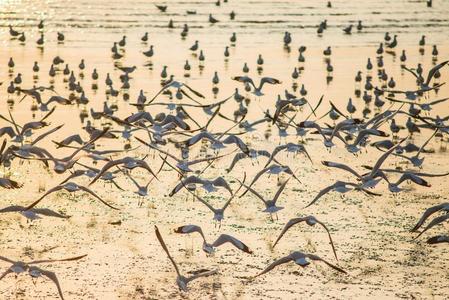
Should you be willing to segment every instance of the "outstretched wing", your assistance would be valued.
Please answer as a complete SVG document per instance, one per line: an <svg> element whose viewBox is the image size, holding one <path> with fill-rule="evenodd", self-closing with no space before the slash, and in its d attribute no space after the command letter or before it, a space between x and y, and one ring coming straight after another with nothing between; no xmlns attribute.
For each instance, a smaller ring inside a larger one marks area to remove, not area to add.
<svg viewBox="0 0 449 300"><path fill-rule="evenodd" d="M436 225L437 225L447 220L449 220L449 213L446 214L438 217L437 217L431 221L423 231L418 234L415 239L421 236L422 234Z"/></svg>
<svg viewBox="0 0 449 300"><path fill-rule="evenodd" d="M342 273L347 274L347 272L339 267L330 263L316 255L310 254L306 254L306 256L312 260L317 261L321 261L323 262L330 267L337 271Z"/></svg>
<svg viewBox="0 0 449 300"><path fill-rule="evenodd" d="M221 234L217 239L212 245L214 247L218 247L226 243L230 243L237 248L242 251L250 254L254 253L250 250L248 246L239 240L229 235L225 234Z"/></svg>
<svg viewBox="0 0 449 300"><path fill-rule="evenodd" d="M218 273L218 270L209 270L211 271L206 271L198 273L187 278L186 279L186 283L187 283L201 277L206 277L212 275L214 275Z"/></svg>
<svg viewBox="0 0 449 300"><path fill-rule="evenodd" d="M338 182L336 183L331 185L321 190L310 203L306 206L304 207L306 208L310 206L320 199L322 196L331 191L335 188Z"/></svg>
<svg viewBox="0 0 449 300"><path fill-rule="evenodd" d="M178 227L174 231L175 233L186 234L197 232L201 235L204 241L205 241L205 237L203 232L200 226L196 225L186 225Z"/></svg>
<svg viewBox="0 0 449 300"><path fill-rule="evenodd" d="M275 261L269 265L261 272L257 275L254 277L257 277L262 275L270 271L276 267L282 264L292 261L294 259L289 255L284 257L283 257Z"/></svg>
<svg viewBox="0 0 449 300"><path fill-rule="evenodd" d="M166 253L169 259L172 263L175 269L178 276L181 276L179 269L176 263L170 254L166 245L161 235L157 226L155 224L155 230L156 236L160 243L162 247Z"/></svg>
<svg viewBox="0 0 449 300"><path fill-rule="evenodd" d="M35 270L39 272L44 276L51 280L56 286L58 290L59 295L61 299L64 299L62 289L60 285L59 281L55 273L50 271L44 270L34 266L32 267L30 267L30 272L31 271Z"/></svg>
<svg viewBox="0 0 449 300"><path fill-rule="evenodd" d="M288 230L294 225L304 221L308 218L306 217L300 217L298 218L294 218L288 221L284 227L282 231L276 240L273 245L273 249L276 246L279 241Z"/></svg>
<svg viewBox="0 0 449 300"><path fill-rule="evenodd" d="M117 210L119 209L111 205L104 201L104 200L91 190L86 187L78 185L79 189L84 191L90 194L107 206L115 210Z"/></svg>
<svg viewBox="0 0 449 300"><path fill-rule="evenodd" d="M430 216L435 213L447 207L449 208L449 202L445 203L443 203L429 208L425 211L420 219L417 223L410 231L413 232L417 231Z"/></svg>

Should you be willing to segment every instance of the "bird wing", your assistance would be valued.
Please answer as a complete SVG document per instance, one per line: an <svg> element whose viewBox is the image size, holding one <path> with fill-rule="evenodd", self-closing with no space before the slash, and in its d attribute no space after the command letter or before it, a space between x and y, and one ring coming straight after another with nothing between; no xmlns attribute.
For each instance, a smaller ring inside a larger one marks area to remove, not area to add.
<svg viewBox="0 0 449 300"><path fill-rule="evenodd" d="M273 249L276 246L279 241L288 230L293 226L301 222L306 221L307 217L297 217L299 218L294 218L289 220L286 224L276 240L273 245Z"/></svg>
<svg viewBox="0 0 449 300"><path fill-rule="evenodd" d="M398 185L402 183L403 181L410 180L415 183L422 186L430 187L430 185L427 181L416 175L411 173L404 173L399 179L396 183L396 185Z"/></svg>
<svg viewBox="0 0 449 300"><path fill-rule="evenodd" d="M250 153L249 152L249 149L247 145L238 137L234 135L229 135L225 140L224 138L223 143L226 144L236 144L240 149L240 150L246 154Z"/></svg>
<svg viewBox="0 0 449 300"><path fill-rule="evenodd" d="M38 260L29 262L28 264L39 264L48 263L59 262L70 261L74 261L79 260L87 256L87 254L86 254L78 256L67 258L62 259L46 260Z"/></svg>
<svg viewBox="0 0 449 300"><path fill-rule="evenodd" d="M121 159L117 160L112 160L106 163L103 167L98 173L95 177L89 184L89 186L96 182L99 178L101 178L105 172L114 166L121 164L124 162L124 159Z"/></svg>
<svg viewBox="0 0 449 300"><path fill-rule="evenodd" d="M0 186L7 189L15 189L20 188L24 185L13 180L5 178L0 178Z"/></svg>
<svg viewBox="0 0 449 300"><path fill-rule="evenodd" d="M107 206L115 210L117 210L119 209L111 205L106 202L100 197L98 195L88 188L80 185L78 185L78 187L79 189L84 191L90 194Z"/></svg>
<svg viewBox="0 0 449 300"><path fill-rule="evenodd" d="M13 264L16 262L8 258L1 256L0 255L0 260Z"/></svg>
<svg viewBox="0 0 449 300"><path fill-rule="evenodd" d="M247 190L251 191L253 194L265 203L266 203L265 199L256 191L250 187L241 182L239 181L241 180L236 179L247 188ZM243 196L243 194L242 196L241 194L239 198Z"/></svg>
<svg viewBox="0 0 449 300"><path fill-rule="evenodd" d="M218 177L214 180L212 182L213 185L216 186L222 187L226 189L232 196L233 194L233 192L231 188L227 182L222 176Z"/></svg>
<svg viewBox="0 0 449 300"><path fill-rule="evenodd" d="M229 235L225 234L221 234L215 241L212 245L214 247L218 247L226 243L230 243L237 248L242 251L247 253L252 254L253 253L246 244L245 244L239 240Z"/></svg>
<svg viewBox="0 0 449 300"><path fill-rule="evenodd" d="M244 186L248 188L239 196L240 198L244 196L250 189L259 178L270 169L271 165L270 167L266 167L257 173L253 179L247 187L246 185Z"/></svg>
<svg viewBox="0 0 449 300"><path fill-rule="evenodd" d="M277 146L273 151L270 157L265 166L266 168L268 165L274 158L279 152L287 148L287 145L279 145L281 146Z"/></svg>
<svg viewBox="0 0 449 300"><path fill-rule="evenodd" d="M422 230L415 239L421 236L422 234L436 225L437 225L447 220L449 220L449 213L446 214L435 218L427 225L427 227Z"/></svg>
<svg viewBox="0 0 449 300"><path fill-rule="evenodd" d="M444 98L432 101L427 104L429 105L433 105L444 102L448 100L449 100L449 96L448 98Z"/></svg>
<svg viewBox="0 0 449 300"><path fill-rule="evenodd" d="M276 203L278 199L288 182L291 178L290 176L280 187L273 198L273 202Z"/></svg>
<svg viewBox="0 0 449 300"><path fill-rule="evenodd" d="M231 202L239 192L243 185L246 180L246 172L244 172L244 174L243 178L241 182L239 181L240 182L240 186L238 188L226 202L222 208L222 210L224 210L228 207Z"/></svg>
<svg viewBox="0 0 449 300"><path fill-rule="evenodd" d="M417 223L410 231L412 232L416 232L431 215L447 207L449 208L449 202L447 202L434 206L433 206L425 210L425 211L418 222Z"/></svg>
<svg viewBox="0 0 449 300"><path fill-rule="evenodd" d="M6 126L8 127L4 127L0 129L0 137L4 135L5 134L6 134L11 138L13 138L16 134L11 126Z"/></svg>
<svg viewBox="0 0 449 300"><path fill-rule="evenodd" d="M174 230L175 233L186 234L197 232L201 235L204 241L206 241L204 234L200 226L196 225L184 225L179 227Z"/></svg>
<svg viewBox="0 0 449 300"><path fill-rule="evenodd" d="M358 178L362 178L361 177L355 170L348 166L344 164L328 161L322 161L322 164L328 167L331 167L341 169L346 171L352 174Z"/></svg>
<svg viewBox="0 0 449 300"><path fill-rule="evenodd" d="M64 189L64 187L63 185L59 185L49 190L42 196L37 200L25 208L25 210L29 210L35 206L44 198L48 195L54 192Z"/></svg>
<svg viewBox="0 0 449 300"><path fill-rule="evenodd" d="M31 144L31 145L35 145L38 142L43 139L47 136L55 132L64 126L64 124L62 124L40 135L35 139L33 141Z"/></svg>
<svg viewBox="0 0 449 300"><path fill-rule="evenodd" d="M186 84L184 82L183 86L184 86L191 92L197 96L201 98L205 98L205 96L192 88Z"/></svg>
<svg viewBox="0 0 449 300"><path fill-rule="evenodd" d="M9 206L2 209L0 209L0 213L17 212L19 212L25 210L25 207L16 205L11 205L13 206Z"/></svg>
<svg viewBox="0 0 449 300"><path fill-rule="evenodd" d="M34 208L30 210L34 212L34 213L39 214L50 217L54 217L66 219L70 218L70 216L64 215L50 209L44 208Z"/></svg>
<svg viewBox="0 0 449 300"><path fill-rule="evenodd" d="M170 193L169 196L171 197L175 194L180 191L182 187L185 187L190 184L200 184L204 183L204 180L196 176L192 175L182 180L181 180ZM186 189L188 190L187 187Z"/></svg>
<svg viewBox="0 0 449 300"><path fill-rule="evenodd" d="M161 235L157 226L155 224L155 230L156 236L160 243L162 247L166 253L169 259L172 263L175 269L178 276L181 276L181 274L178 267L176 263L170 254L166 245Z"/></svg>
<svg viewBox="0 0 449 300"><path fill-rule="evenodd" d="M283 83L279 80L274 78L268 77L263 77L260 82L258 90L261 90L263 86L266 83L271 84L275 85L273 84L278 84Z"/></svg>
<svg viewBox="0 0 449 300"><path fill-rule="evenodd" d="M187 283L201 277L206 277L212 275L214 275L218 273L218 270L210 270L202 272L201 272L191 276L187 278L186 279L186 283Z"/></svg>
<svg viewBox="0 0 449 300"><path fill-rule="evenodd" d="M13 272L13 271L9 268L3 272L0 276L0 280L2 280L4 277Z"/></svg>
<svg viewBox="0 0 449 300"><path fill-rule="evenodd" d="M316 255L310 254L306 254L306 256L312 260L317 261L321 261L323 262L330 267L337 271L342 273L347 274L347 272L339 267L335 265L332 264Z"/></svg>
<svg viewBox="0 0 449 300"><path fill-rule="evenodd" d="M59 281L55 273L50 271L44 270L34 266L32 267L30 267L30 271L35 270L39 272L44 276L51 280L56 286L58 290L59 295L62 300L64 299L62 289L60 285Z"/></svg>
<svg viewBox="0 0 449 300"><path fill-rule="evenodd" d="M292 256L290 255L283 257L275 261L269 265L261 272L254 277L256 277L260 276L270 271L275 268L275 267L280 265L294 260Z"/></svg>
<svg viewBox="0 0 449 300"><path fill-rule="evenodd" d="M321 190L310 203L306 206L304 207L306 208L312 205L313 204L320 198L327 193L331 191L336 187L337 187L338 182L337 182Z"/></svg>
<svg viewBox="0 0 449 300"><path fill-rule="evenodd" d="M338 259L336 252L335 246L333 242L332 237L329 230L325 224L317 220L315 221L322 226L326 231L328 235L331 245L334 255L336 259L337 261Z"/></svg>
<svg viewBox="0 0 449 300"><path fill-rule="evenodd" d="M399 147L401 143L407 139L408 138L403 138L405 139L400 140L396 145L392 147L387 151L379 158L371 171L370 176L374 176L383 163L393 151L395 151L397 147Z"/></svg>
<svg viewBox="0 0 449 300"><path fill-rule="evenodd" d="M417 158L419 155L424 149L433 137L435 136L439 129L437 127L433 133L425 142L420 148L417 153L416 156Z"/></svg>
<svg viewBox="0 0 449 300"><path fill-rule="evenodd" d="M428 86L430 82L435 75L436 72L447 64L449 61L445 61L441 63L432 68L429 72L425 83L426 85L427 86Z"/></svg>
<svg viewBox="0 0 449 300"><path fill-rule="evenodd" d="M228 173L233 169L237 162L244 158L248 157L248 155L244 153L237 153L234 157L232 162L231 163L231 164L226 170Z"/></svg>

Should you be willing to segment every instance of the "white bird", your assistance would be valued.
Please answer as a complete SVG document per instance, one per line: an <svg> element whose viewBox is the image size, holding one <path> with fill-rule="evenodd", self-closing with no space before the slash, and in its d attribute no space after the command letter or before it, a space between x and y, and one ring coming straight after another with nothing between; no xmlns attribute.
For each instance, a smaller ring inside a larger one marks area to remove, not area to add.
<svg viewBox="0 0 449 300"><path fill-rule="evenodd" d="M155 224L155 230L156 236L161 245L175 269L177 276L176 282L180 290L187 292L187 284L192 281L198 278L213 275L218 273L218 271L216 270L209 271L209 270L205 271L201 271L189 277L186 277L181 274L178 267L176 263L170 254L166 245L161 235L157 226Z"/></svg>
<svg viewBox="0 0 449 300"><path fill-rule="evenodd" d="M261 78L260 82L258 87L255 86L253 79L247 76L235 76L237 77L232 77L232 79L242 83L251 85L254 88L253 93L257 96L263 96L262 90L263 86L265 83L272 84L279 84L283 83L279 80L274 78L269 77L265 77Z"/></svg>
<svg viewBox="0 0 449 300"><path fill-rule="evenodd" d="M290 254L275 261L269 265L261 272L254 277L260 276L272 270L277 266L292 261L304 268L310 264L310 263L307 259L315 261L321 261L330 267L337 271L346 274L348 273L339 267L332 264L323 259L318 256L311 254L307 254L299 251L295 251Z"/></svg>
<svg viewBox="0 0 449 300"><path fill-rule="evenodd" d="M175 233L188 234L196 232L200 234L203 239L203 243L202 247L203 251L209 254L213 254L216 248L226 243L231 243L235 247L240 250L249 254L253 253L249 248L249 247L239 240L231 236L226 234L222 234L212 243L208 243L200 226L194 225L185 225L181 226L174 230Z"/></svg>

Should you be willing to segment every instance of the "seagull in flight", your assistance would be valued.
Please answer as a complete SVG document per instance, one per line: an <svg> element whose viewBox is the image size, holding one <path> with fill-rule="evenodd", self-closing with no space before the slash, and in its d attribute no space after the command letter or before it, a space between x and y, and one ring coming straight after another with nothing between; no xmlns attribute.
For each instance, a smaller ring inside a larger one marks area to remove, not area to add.
<svg viewBox="0 0 449 300"><path fill-rule="evenodd" d="M279 265L287 263L291 261L295 262L298 265L304 268L310 264L309 259L313 261L320 261L324 263L335 270L342 273L347 274L347 272L339 267L330 263L316 255L311 254L307 254L299 251L294 251L288 255L279 259L275 261L269 265L261 272L254 277L257 277L269 272Z"/></svg>
<svg viewBox="0 0 449 300"><path fill-rule="evenodd" d="M295 225L304 222L309 226L313 226L317 224L321 225L326 231L328 235L333 252L336 259L338 260L335 247L331 236L330 232L325 224L321 222L315 217L310 215L310 216L294 218L289 220L284 227L282 231L276 240L273 245L273 249L276 246L279 241L290 228Z"/></svg>
<svg viewBox="0 0 449 300"><path fill-rule="evenodd" d="M202 230L200 226L194 225L184 225L179 227L174 230L175 233L186 234L194 233L196 232L200 234L203 239L203 243L202 250L208 254L212 254L215 252L216 248L224 244L229 243L238 249L249 254L253 253L249 248L249 247L239 240L231 236L226 234L222 234L212 243L208 243Z"/></svg>
<svg viewBox="0 0 449 300"><path fill-rule="evenodd" d="M260 81L259 86L256 87L255 83L254 83L253 79L247 76L237 76L230 78L232 79L239 82L250 85L254 88L253 93L257 96L263 96L262 89L264 84L266 83L274 85L283 83L279 80L274 78L268 77L262 77Z"/></svg>
<svg viewBox="0 0 449 300"><path fill-rule="evenodd" d="M169 251L163 239L157 226L155 224L155 233L157 238L163 249L167 255L172 264L175 269L177 276L176 282L180 290L184 292L187 292L187 284L192 281L201 277L204 277L217 274L218 272L217 270L213 270L211 271L207 270L203 270L189 277L186 277L181 274L178 266L172 256L171 256Z"/></svg>

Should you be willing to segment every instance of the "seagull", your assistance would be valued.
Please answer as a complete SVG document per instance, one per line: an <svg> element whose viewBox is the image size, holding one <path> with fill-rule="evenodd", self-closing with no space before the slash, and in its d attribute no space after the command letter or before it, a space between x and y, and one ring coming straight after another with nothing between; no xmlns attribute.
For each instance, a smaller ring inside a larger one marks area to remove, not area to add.
<svg viewBox="0 0 449 300"><path fill-rule="evenodd" d="M264 174L269 174L269 175L273 174L278 175L281 173L285 173L292 176L295 179L300 183L302 182L299 179L294 173L289 166L283 165L273 164L267 167L266 167L257 173L253 179L248 186L249 188L243 192L240 196L240 197L244 196L260 177ZM279 176L278 179L279 181Z"/></svg>
<svg viewBox="0 0 449 300"><path fill-rule="evenodd" d="M16 37L22 34L20 33L22 32L19 32L13 29L13 28L10 24L9 27L9 32L12 37Z"/></svg>
<svg viewBox="0 0 449 300"><path fill-rule="evenodd" d="M239 161L246 158L257 159L261 156L263 156L269 158L270 158L271 155L272 154L265 150L258 150L250 149L248 154L242 152L235 154L235 155L231 164L226 170L228 173L232 171L232 170Z"/></svg>
<svg viewBox="0 0 449 300"><path fill-rule="evenodd" d="M203 270L189 277L186 277L182 275L181 274L178 267L176 263L170 254L166 245L161 235L157 226L155 224L155 230L156 236L161 245L168 257L174 267L177 274L177 277L176 282L180 290L184 292L187 292L187 285L189 282L201 277L204 277L217 274L218 272L217 270L207 271Z"/></svg>
<svg viewBox="0 0 449 300"><path fill-rule="evenodd" d="M21 273L27 272L32 278L36 278L44 276L51 280L56 286L58 290L59 295L62 300L64 299L61 287L58 279L55 273L53 272L42 269L34 265L45 264L57 262L70 261L74 261L79 260L87 256L88 254L65 259L43 260L37 260L29 262L15 261L5 257L0 256L1 261L7 262L12 264L4 273L0 275L0 281L9 274L14 273L17 275Z"/></svg>
<svg viewBox="0 0 449 300"><path fill-rule="evenodd" d="M250 191L258 198L263 202L265 206L265 210L262 211L270 214L270 217L272 221L273 219L271 214L276 213L276 217L278 211L283 209L283 207L280 207L276 205L276 203L279 197L290 179L289 177L281 186L280 186L273 198L269 200L265 200L263 196L262 196L256 191L250 187L241 182L237 179L238 181Z"/></svg>
<svg viewBox="0 0 449 300"><path fill-rule="evenodd" d="M226 243L231 243L235 247L240 250L249 254L253 253L249 248L249 247L239 240L231 236L226 234L222 234L212 243L208 243L200 226L194 225L184 225L175 229L173 232L183 234L188 234L196 232L200 234L203 239L203 243L202 250L208 254L212 254L215 252L215 248L220 246Z"/></svg>
<svg viewBox="0 0 449 300"><path fill-rule="evenodd" d="M86 187L77 184L73 182L67 182L67 183L60 185L55 186L55 187L50 189L36 201L26 207L25 210L30 210L35 206L41 202L46 196L50 194L61 190L65 190L71 193L73 192L80 191L86 192L90 194L104 204L109 207L115 210L119 209L113 206L112 206L106 202L95 193L91 190Z"/></svg>
<svg viewBox="0 0 449 300"><path fill-rule="evenodd" d="M165 12L166 12L167 8L167 6L165 5L156 5L155 3L156 8L160 10L158 11Z"/></svg>
<svg viewBox="0 0 449 300"><path fill-rule="evenodd" d="M429 85L431 81L435 76L435 75L438 71L449 63L449 61L445 61L435 66L431 69L429 71L427 76L425 80L424 79L421 75L408 68L404 66L403 68L412 74L417 80L419 84L421 90L422 90L426 91L431 89ZM415 99L410 99L413 100Z"/></svg>
<svg viewBox="0 0 449 300"><path fill-rule="evenodd" d="M90 147L108 131L107 127L102 133L96 136L88 142L81 147L76 149L72 154L64 158L59 159L52 156L45 158L28 158L16 153L13 153L14 155L24 159L33 159L37 160L46 161L51 160L54 164L54 170L57 174L61 174L66 172L67 170L72 168L77 161L82 157L91 156L88 154L84 154L76 155L81 151L85 150Z"/></svg>
<svg viewBox="0 0 449 300"><path fill-rule="evenodd" d="M108 171L111 168L118 165L123 165L124 168L131 170L135 168L142 168L146 170L157 179L156 175L147 163L143 160L138 159L130 157L123 157L125 158L114 160L112 160L105 164L98 174L95 177L89 184L89 186L96 182L98 179L102 177L104 173Z"/></svg>
<svg viewBox="0 0 449 300"><path fill-rule="evenodd" d="M309 226L313 226L317 224L321 225L326 231L328 235L333 252L336 259L338 260L335 248L330 232L324 223L323 223L318 220L313 216L307 216L305 217L300 217L291 219L287 222L282 231L276 240L273 245L273 249L276 246L279 241L288 230L293 226L299 223L304 222Z"/></svg>
<svg viewBox="0 0 449 300"><path fill-rule="evenodd" d="M346 27L343 29L344 33L349 35L350 34L351 34L352 29L353 25L351 24L347 27Z"/></svg>
<svg viewBox="0 0 449 300"><path fill-rule="evenodd" d="M393 99L395 98L386 97L386 99L387 99L394 102L403 103L411 105L416 105L422 110L426 111L430 111L432 110L432 106L443 102L446 102L449 98L444 98L436 100L431 101L426 103L417 103L408 101Z"/></svg>
<svg viewBox="0 0 449 300"><path fill-rule="evenodd" d="M217 23L218 22L220 21L218 20L211 15L213 14L209 14L209 22L213 24Z"/></svg>
<svg viewBox="0 0 449 300"><path fill-rule="evenodd" d="M193 172L193 171L190 167L193 165L204 162L212 162L216 160L225 156L227 155L225 155L209 157L202 158L190 161L189 161L185 159L180 159L175 156L169 152L156 147L144 141L137 137L136 138L137 140L150 148L160 152L171 158L176 161L176 167L182 172Z"/></svg>
<svg viewBox="0 0 449 300"><path fill-rule="evenodd" d="M400 145L405 139L403 139L398 143L380 156L372 168L370 166L371 172L362 175L349 166L345 164L335 162L327 161L322 161L322 164L328 167L341 169L350 173L356 177L356 178L362 182L362 188L370 188L374 187L379 182L376 178L378 174L378 172L382 165L385 161ZM339 187L343 190L341 191L345 190L345 184L341 183L335 187ZM333 189L331 188L329 191Z"/></svg>
<svg viewBox="0 0 449 300"><path fill-rule="evenodd" d="M169 194L170 198L171 197L178 192L184 187L196 186L194 185L199 184L203 187L204 191L205 190L208 192L213 192L217 190L217 187L222 187L226 189L230 194L232 197L233 193L233 192L226 180L222 177L220 176L213 180L203 179L193 175L181 180L181 182L176 185Z"/></svg>
<svg viewBox="0 0 449 300"><path fill-rule="evenodd" d="M336 191L342 194L352 190L359 190L364 192L368 194L369 195L377 196L381 196L381 195L370 191L364 188L362 185L354 183L341 181L336 181L335 183L321 190L318 194L305 208L309 207L313 204L324 195L329 192L332 191Z"/></svg>
<svg viewBox="0 0 449 300"><path fill-rule="evenodd" d="M202 98L205 98L205 96L195 90L186 84L178 81L172 80L171 81L164 85L161 90L157 92L155 96L148 102L143 104L141 103L131 103L131 105L140 106L147 106L151 104L160 94L169 88L174 88L180 93L196 103L200 105L202 104L196 101L186 93L183 89L185 87L188 91L192 92L195 96Z"/></svg>
<svg viewBox="0 0 449 300"><path fill-rule="evenodd" d="M41 215L49 217L54 217L58 218L67 219L71 217L49 209L43 208L33 208L28 210L23 206L13 205L0 209L0 213L18 212L19 213L24 216L27 220L34 220L42 218L38 215Z"/></svg>
<svg viewBox="0 0 449 300"><path fill-rule="evenodd" d="M284 150L288 151L286 152L288 153L292 153L296 154L300 153L304 153L310 161L312 164L313 162L309 154L304 146L305 145L292 143L286 143L288 144L281 145L276 147L273 151L269 159L265 165L265 167L269 165L274 159L277 155L279 153Z"/></svg>
<svg viewBox="0 0 449 300"><path fill-rule="evenodd" d="M239 187L236 191L225 203L221 208L215 208L208 203L208 202L203 199L186 187L187 191L192 194L195 198L209 208L214 214L213 220L215 221L215 226L217 221L219 224L219 228L221 228L221 223L224 217L224 212L231 202L235 197L238 193L242 187L246 179L246 173L244 173L244 176L241 182Z"/></svg>
<svg viewBox="0 0 449 300"><path fill-rule="evenodd" d="M283 83L279 80L274 78L268 77L262 77L261 79L258 87L255 86L253 79L247 76L235 76L237 77L232 77L231 79L242 83L251 85L254 89L253 93L257 96L261 96L265 95L261 92L262 88L265 83L272 84L279 84Z"/></svg>
<svg viewBox="0 0 449 300"><path fill-rule="evenodd" d="M281 258L275 261L266 267L262 272L255 276L256 277L260 276L274 269L275 267L288 262L293 261L298 265L304 268L310 264L310 263L307 259L315 261L321 261L330 267L337 271L346 274L348 273L341 268L330 263L316 255L311 254L307 254L299 251L295 251L286 256Z"/></svg>

